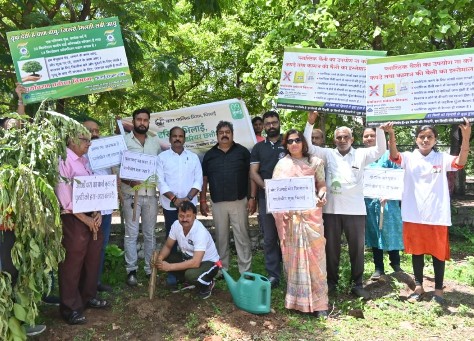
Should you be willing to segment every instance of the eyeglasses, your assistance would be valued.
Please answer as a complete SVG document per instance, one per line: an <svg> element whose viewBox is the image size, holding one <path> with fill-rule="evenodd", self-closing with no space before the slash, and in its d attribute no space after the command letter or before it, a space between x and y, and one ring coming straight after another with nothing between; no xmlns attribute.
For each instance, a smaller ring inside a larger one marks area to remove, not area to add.
<svg viewBox="0 0 474 341"><path fill-rule="evenodd" d="M266 127L270 127L274 126L277 127L279 125L279 121L271 121L273 122L268 122L264 123L264 126Z"/></svg>
<svg viewBox="0 0 474 341"><path fill-rule="evenodd" d="M341 135L343 136L338 136L334 138L338 141L346 140L347 141L351 139L351 136L347 135Z"/></svg>
<svg viewBox="0 0 474 341"><path fill-rule="evenodd" d="M81 138L81 137L78 139L86 143L91 143L91 139L85 138Z"/></svg>
<svg viewBox="0 0 474 341"><path fill-rule="evenodd" d="M300 138L297 138L293 139L288 139L287 141L287 145L290 145L294 143L298 144L302 143L302 139Z"/></svg>

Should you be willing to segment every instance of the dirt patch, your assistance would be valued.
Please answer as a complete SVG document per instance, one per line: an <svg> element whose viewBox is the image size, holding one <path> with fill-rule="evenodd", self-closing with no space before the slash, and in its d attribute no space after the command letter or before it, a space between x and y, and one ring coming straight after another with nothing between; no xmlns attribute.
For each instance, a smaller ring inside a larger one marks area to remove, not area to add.
<svg viewBox="0 0 474 341"><path fill-rule="evenodd" d="M357 337L337 337L349 315L360 320L370 319L368 309L382 310L387 297L395 296L405 305L402 309L409 309L408 303L403 303L414 288L414 283L411 275L403 273L384 275L378 282L367 282L366 288L370 291L372 298L364 307L345 310L345 303L356 299L351 295L340 293L330 298L332 309L328 322L321 322L311 317L295 312L290 312L282 308L282 303L273 299L272 312L264 315L254 315L238 309L233 303L224 281L219 281L210 298L204 301L191 291L172 293L163 287L164 278L159 281L156 296L152 301L148 300L148 288L144 281L139 287L131 289L125 286L118 288L109 297L113 302L113 307L104 311L91 309L85 312L88 324L80 326L69 326L60 318L57 307L41 306L41 317L46 322L48 330L34 339L41 340L194 340L222 341L227 340L316 340L339 339L357 339ZM447 280L445 294L449 304L442 308L444 314L452 317L463 305L473 309L474 288ZM427 292L422 302L418 303L429 309L433 303L430 301L434 291L434 278L427 277L424 284ZM472 335L472 326L458 321L455 325L458 339L469 339ZM413 332L418 328L413 321L407 320L400 322L400 329ZM299 323L309 323L307 330L294 324L295 317L302 318ZM373 340L381 326L373 326ZM472 320L472 312L464 316ZM438 339L450 339L447 334ZM377 339L391 339L385 334L386 338L378 336ZM279 298L285 288L280 289Z"/></svg>

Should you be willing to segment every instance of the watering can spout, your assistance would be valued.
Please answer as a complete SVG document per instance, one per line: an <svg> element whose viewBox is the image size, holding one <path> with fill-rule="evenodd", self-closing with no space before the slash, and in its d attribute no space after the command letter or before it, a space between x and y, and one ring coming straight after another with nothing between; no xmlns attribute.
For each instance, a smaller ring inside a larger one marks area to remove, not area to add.
<svg viewBox="0 0 474 341"><path fill-rule="evenodd" d="M221 271L225 279L230 292L232 292L231 293L233 297L236 293L237 295L237 282L230 276L226 270L222 268Z"/></svg>

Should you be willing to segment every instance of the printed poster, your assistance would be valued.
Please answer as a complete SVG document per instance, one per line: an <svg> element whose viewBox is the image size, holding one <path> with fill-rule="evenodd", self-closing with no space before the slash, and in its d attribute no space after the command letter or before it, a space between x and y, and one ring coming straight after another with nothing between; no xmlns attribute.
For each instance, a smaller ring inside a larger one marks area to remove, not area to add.
<svg viewBox="0 0 474 341"><path fill-rule="evenodd" d="M471 122L474 118L474 48L452 50L407 55L368 60L366 97L367 105L367 122L371 127L384 122L391 121L398 125L438 124L450 124L464 121L461 117L467 117Z"/></svg>
<svg viewBox="0 0 474 341"><path fill-rule="evenodd" d="M18 81L23 84L28 92L22 96L25 104L43 101L47 98L56 99L101 92L133 86L129 69L118 18L113 17L104 19L87 21L11 32L6 33Z"/></svg>
<svg viewBox="0 0 474 341"><path fill-rule="evenodd" d="M162 150L170 149L169 137L170 129L176 126L182 127L186 134L186 138L185 147L197 154L201 159L208 150L217 143L216 127L220 120L232 122L234 129L234 141L242 145L250 150L256 142L254 131L248 111L243 101L237 99L233 99L163 112L151 113L150 127L149 131L157 135L159 139ZM130 131L133 129L132 117L122 119L125 130Z"/></svg>
<svg viewBox="0 0 474 341"><path fill-rule="evenodd" d="M386 55L385 51L334 50L330 49L298 48L285 48L277 104L278 108L283 108L308 111L315 110L322 112L335 113L349 115L364 115L366 111L365 91L366 87L366 68L367 60L371 58L379 58Z"/></svg>
<svg viewBox="0 0 474 341"><path fill-rule="evenodd" d="M371 198L391 200L401 200L404 186L404 175L405 171L402 169L376 168L364 168L364 187L363 189L364 197Z"/></svg>

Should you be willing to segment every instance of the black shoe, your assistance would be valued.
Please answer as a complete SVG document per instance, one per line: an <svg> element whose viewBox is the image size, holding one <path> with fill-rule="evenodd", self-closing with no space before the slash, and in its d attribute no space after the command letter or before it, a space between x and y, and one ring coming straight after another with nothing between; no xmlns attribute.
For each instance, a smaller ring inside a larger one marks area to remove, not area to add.
<svg viewBox="0 0 474 341"><path fill-rule="evenodd" d="M56 296L45 296L42 298L42 302L48 305L60 306L60 298Z"/></svg>
<svg viewBox="0 0 474 341"><path fill-rule="evenodd" d="M97 309L103 309L108 307L109 305L108 301L104 300L105 299L91 298L87 303L87 307Z"/></svg>
<svg viewBox="0 0 474 341"><path fill-rule="evenodd" d="M84 324L87 322L85 317L78 311L73 311L67 315L64 316L64 318L68 324L73 325L77 325Z"/></svg>
<svg viewBox="0 0 474 341"><path fill-rule="evenodd" d="M102 292L110 292L112 291L112 287L106 284L100 283L99 283L97 287L97 291Z"/></svg>
<svg viewBox="0 0 474 341"><path fill-rule="evenodd" d="M269 281L271 285L272 290L273 289L279 286L279 280L276 278L271 276L271 277L268 278Z"/></svg>
<svg viewBox="0 0 474 341"><path fill-rule="evenodd" d="M135 270L131 271L128 274L126 284L132 287L133 287L137 286L138 282L137 279L137 275Z"/></svg>
<svg viewBox="0 0 474 341"><path fill-rule="evenodd" d="M375 270L370 279L373 281L378 281L381 277L381 276L385 274L383 270L375 269Z"/></svg>
<svg viewBox="0 0 474 341"><path fill-rule="evenodd" d="M313 312L313 316L317 317L315 318L324 319L328 319L328 314L327 310L324 310L320 311L315 311Z"/></svg>
<svg viewBox="0 0 474 341"><path fill-rule="evenodd" d="M365 289L361 286L354 286L351 291L351 292L357 296L362 298L366 300L370 299L370 293Z"/></svg>
<svg viewBox="0 0 474 341"><path fill-rule="evenodd" d="M213 280L211 280L211 283L200 291L199 294L199 295L202 299L206 299L210 297L212 293L212 291L215 285L215 281Z"/></svg>

